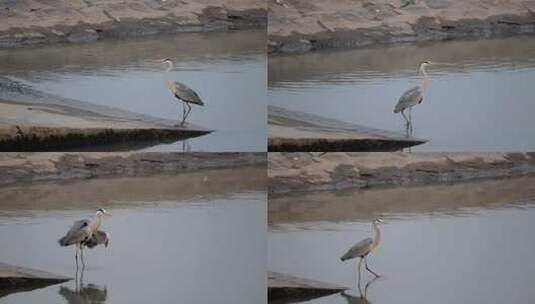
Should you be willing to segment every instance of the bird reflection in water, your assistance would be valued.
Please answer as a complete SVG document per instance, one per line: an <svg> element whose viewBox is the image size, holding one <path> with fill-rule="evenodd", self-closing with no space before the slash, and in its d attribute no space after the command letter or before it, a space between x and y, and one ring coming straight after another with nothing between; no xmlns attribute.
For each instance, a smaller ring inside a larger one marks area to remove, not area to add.
<svg viewBox="0 0 535 304"><path fill-rule="evenodd" d="M359 296L354 295L350 294L345 291L343 291L340 295L346 300L348 304L366 304L371 303L367 298L367 294L368 288L380 277L374 277L374 278L366 283L363 290L361 286L360 281L358 283Z"/></svg>
<svg viewBox="0 0 535 304"><path fill-rule="evenodd" d="M81 267L80 276L78 276L79 270L80 269L76 268L75 281L75 286L74 290L71 288L65 286L61 286L58 292L69 304L99 304L106 303L107 299L107 287L102 288L94 284L84 284L83 279L84 271L85 267Z"/></svg>
<svg viewBox="0 0 535 304"><path fill-rule="evenodd" d="M191 152L191 146L188 139L184 139L183 141L182 139L182 152Z"/></svg>

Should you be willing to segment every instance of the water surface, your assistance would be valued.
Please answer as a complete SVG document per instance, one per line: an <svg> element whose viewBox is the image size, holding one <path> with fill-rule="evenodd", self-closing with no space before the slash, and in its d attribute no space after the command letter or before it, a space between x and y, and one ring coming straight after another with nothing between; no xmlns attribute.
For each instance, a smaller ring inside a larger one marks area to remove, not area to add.
<svg viewBox="0 0 535 304"><path fill-rule="evenodd" d="M535 120L531 119L535 111L535 88L533 84L535 80L535 38L529 36L503 39L474 41L431 42L351 50L321 51L294 56L276 56L270 58L268 67L269 75L268 100L269 104L372 127L405 133L404 121L401 115L394 115L392 111L399 98L404 91L418 84L419 78L417 71L419 63L427 59L443 64L429 67L430 81L423 103L413 109L414 136L431 140L427 144L419 146L413 150L438 151L523 151L535 149Z"/></svg>
<svg viewBox="0 0 535 304"><path fill-rule="evenodd" d="M51 46L0 51L0 67L2 75L12 77L45 92L73 99L120 108L157 117L178 120L182 112L182 105L177 102L164 83L164 65L146 61L150 59L170 58L176 63L172 76L175 81L183 82L198 92L205 103L204 107L193 106L188 122L216 131L212 134L188 140L188 149L195 151L266 151L266 113L265 90L266 76L265 31L241 31L219 33L187 33L130 40L106 41L86 44ZM144 150L155 151L183 151L182 143L160 145Z"/></svg>
<svg viewBox="0 0 535 304"><path fill-rule="evenodd" d="M105 219L101 229L111 232L111 245L107 248L99 247L85 252L86 268L78 291L74 281L31 291L11 294L1 299L1 303L250 303L265 302L265 283L266 239L265 231L266 201L264 179L265 173L260 169L205 171L179 176L158 176L147 178L100 179L71 183L51 183L11 187L0 189L0 241L3 245L0 254L0 261L75 277L74 248L59 247L57 240L75 220L86 217L94 212L93 206L102 206L114 215Z"/></svg>
<svg viewBox="0 0 535 304"><path fill-rule="evenodd" d="M473 183L449 186L405 188L339 192L292 197L297 204L293 209L283 202L291 198L277 199L273 208L270 200L269 265L270 270L349 287L346 295L337 294L303 302L309 303L530 303L535 297L535 292L532 287L535 277L535 267L531 261L535 248L535 237L532 232L535 227L535 188L533 178L502 182L500 192L500 182ZM384 217L380 247L368 257L370 267L383 276L374 281L372 276L363 272L361 289L364 294L366 283L370 283L366 292L367 302L361 298L357 285L356 260L342 262L338 259L351 246L362 239L372 235L371 220L380 214ZM524 195L518 194L518 188L529 185ZM483 190L491 191L488 196Z"/></svg>

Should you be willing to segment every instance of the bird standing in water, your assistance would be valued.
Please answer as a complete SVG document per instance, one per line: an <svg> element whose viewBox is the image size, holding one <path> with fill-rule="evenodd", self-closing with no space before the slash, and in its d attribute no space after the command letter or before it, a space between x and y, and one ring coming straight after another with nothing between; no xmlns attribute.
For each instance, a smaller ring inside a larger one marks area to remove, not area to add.
<svg viewBox="0 0 535 304"><path fill-rule="evenodd" d="M339 260L344 261L351 259L360 258L358 265L358 274L359 288L360 286L360 280L361 268L362 260L364 260L366 269L377 277L381 276L379 275L368 267L366 258L369 254L371 252L379 245L381 237L379 226L383 221L378 218L372 222L372 226L375 233L374 238L367 238L359 242L349 249Z"/></svg>
<svg viewBox="0 0 535 304"><path fill-rule="evenodd" d="M183 126L187 118L191 111L191 104L195 104L200 106L204 106L203 102L197 93L186 85L182 83L178 82L172 83L170 73L173 69L173 62L167 58L162 60L162 63L167 63L167 68L165 72L165 80L166 84L177 100L183 104L183 114L180 126Z"/></svg>
<svg viewBox="0 0 535 304"><path fill-rule="evenodd" d="M86 246L92 248L99 244L103 244L107 245L109 241L109 234L99 230L101 225L103 216L107 215L111 217L111 214L102 208L98 208L95 214L92 218L75 221L74 223L66 235L59 239L60 246L65 246L75 245L75 257L77 267L78 265L78 252L80 249L81 255L81 260L83 267L85 264L83 257L83 247Z"/></svg>
<svg viewBox="0 0 535 304"><path fill-rule="evenodd" d="M419 70L423 77L421 80L419 85L408 90L403 93L395 107L393 112L396 113L402 112L401 113L406 122L406 127L412 134L412 107L419 104L423 101L423 94L428 85L429 80L426 72L425 67L431 65L431 61L424 61L419 65ZM408 119L404 112L407 108L409 111L409 116Z"/></svg>

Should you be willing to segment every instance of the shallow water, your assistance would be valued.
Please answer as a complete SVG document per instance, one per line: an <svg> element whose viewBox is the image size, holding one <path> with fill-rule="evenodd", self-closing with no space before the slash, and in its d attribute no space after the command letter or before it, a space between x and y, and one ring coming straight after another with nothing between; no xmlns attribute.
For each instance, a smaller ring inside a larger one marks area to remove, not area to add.
<svg viewBox="0 0 535 304"><path fill-rule="evenodd" d="M164 82L164 65L146 61L152 59L171 58L176 63L172 76L175 81L183 82L198 92L205 103L204 107L194 106L191 114L188 118L188 122L216 131L212 134L188 140L189 149L195 151L266 151L266 98L265 92L266 74L265 31L241 31L220 33L188 33L131 40L105 41L87 44L69 45L0 51L0 68L2 75L12 77L45 92L73 99L111 106L163 118L177 120L182 113L182 107L170 93ZM145 150L156 151L183 151L182 143L158 145Z"/></svg>
<svg viewBox="0 0 535 304"><path fill-rule="evenodd" d="M382 190L373 190L328 194L317 197L293 198L304 205L309 201L308 210L301 216L275 216L283 211L270 206L269 261L268 266L270 270L349 287L346 296L337 294L302 302L312 303L530 303L535 296L532 286L535 279L535 265L531 262L535 248L535 236L532 232L535 224L535 199L532 178L531 185L522 200L510 183L505 182L501 192L495 199L478 190L499 188L499 183L455 185L448 191L447 186L397 189L391 189L385 195L389 198L382 199ZM362 299L357 284L356 260L342 262L338 259L353 244L372 235L370 221L380 213L385 221L381 228L382 233L380 246L368 257L369 267L383 276L377 280L363 271L361 290L366 292L367 302ZM447 192L452 199L447 204ZM344 211L328 212L335 209ZM320 213L327 215L321 219Z"/></svg>
<svg viewBox="0 0 535 304"><path fill-rule="evenodd" d="M430 84L425 93L423 103L413 109L414 136L431 140L424 145L418 146L413 150L438 151L520 151L535 149L535 120L531 119L535 111L535 89L533 85L535 77L535 38L529 36L492 40L439 42L401 45L352 50L321 51L300 55L270 57L268 67L269 75L268 100L269 104L372 127L405 133L403 117L393 114L394 106L403 92L419 83L417 68L420 61L429 60L441 63L428 68Z"/></svg>
<svg viewBox="0 0 535 304"><path fill-rule="evenodd" d="M85 251L86 267L83 274L82 287L77 294L75 280L31 291L11 294L1 299L1 303L241 303L260 303L265 301L266 234L265 230L266 202L264 175L261 169L244 170L202 171L186 176L159 176L147 178L92 180L84 182L10 187L0 190L0 241L3 245L0 254L0 261L75 277L74 248L59 247L57 240L74 221L92 214L95 206L102 206L114 215L105 219L101 229L111 232L111 243L108 248L100 247ZM241 172L242 186L232 186L237 180L237 172Z"/></svg>

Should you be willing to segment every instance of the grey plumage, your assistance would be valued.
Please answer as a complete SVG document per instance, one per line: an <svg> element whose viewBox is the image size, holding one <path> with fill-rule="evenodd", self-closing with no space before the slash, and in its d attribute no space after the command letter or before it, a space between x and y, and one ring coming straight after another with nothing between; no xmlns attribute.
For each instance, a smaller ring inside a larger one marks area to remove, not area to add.
<svg viewBox="0 0 535 304"><path fill-rule="evenodd" d="M359 242L349 249L339 260L343 261L351 259L358 257L363 257L369 254L372 248L373 240L372 238L367 238Z"/></svg>
<svg viewBox="0 0 535 304"><path fill-rule="evenodd" d="M165 74L165 80L166 84L171 91L178 100L183 103L183 112L182 119L180 125L183 126L187 118L191 111L191 104L195 104L200 106L204 106L204 103L196 92L185 84L178 82L172 82L170 73L173 69L173 63L170 59L166 58L161 61L168 65Z"/></svg>
<svg viewBox="0 0 535 304"><path fill-rule="evenodd" d="M59 239L58 243L62 246L68 246L81 243L89 239L92 235L92 229L89 224L91 220L85 219L83 220L75 221L66 235Z"/></svg>
<svg viewBox="0 0 535 304"><path fill-rule="evenodd" d="M416 105L421 103L423 100L423 91L421 86L417 86L410 89L403 93L401 97L399 99L394 109L394 113L398 113L408 108Z"/></svg>
<svg viewBox="0 0 535 304"><path fill-rule="evenodd" d="M109 240L109 236L106 232L98 230L101 224L102 218L105 215L112 215L102 208L98 208L95 214L92 218L75 221L65 236L61 237L58 241L60 246L66 246L75 245L75 257L77 267L78 265L78 250L80 250L82 264L85 265L83 257L83 247L86 246L92 248L100 244L104 244L107 246Z"/></svg>
<svg viewBox="0 0 535 304"><path fill-rule="evenodd" d="M176 98L184 102L204 106L203 102L199 96L195 91L184 84L179 82L174 82L174 88L173 92Z"/></svg>
<svg viewBox="0 0 535 304"><path fill-rule="evenodd" d="M368 266L366 258L367 258L368 254L378 246L380 242L381 236L379 225L383 221L377 217L372 223L372 227L375 233L374 238L367 238L362 240L356 244L351 247L340 259L341 261L345 261L350 259L359 258L358 269L358 283L360 287L360 282L361 264L364 259L366 269L377 277L380 277L377 273L371 270Z"/></svg>
<svg viewBox="0 0 535 304"><path fill-rule="evenodd" d="M419 70L423 77L419 86L414 87L406 91L402 94L394 108L394 113L401 113L406 122L407 134L407 138L412 132L412 109L415 105L420 104L423 100L423 92L427 86L428 82L427 74L425 68L426 66L431 65L431 61L425 61L420 64ZM404 111L408 109L409 113L409 117L406 116Z"/></svg>
<svg viewBox="0 0 535 304"><path fill-rule="evenodd" d="M97 246L103 244L106 248L109 244L110 240L110 235L106 232L101 230L97 230L99 231L94 232L90 238L82 243L82 245L84 245L89 248L93 248Z"/></svg>

